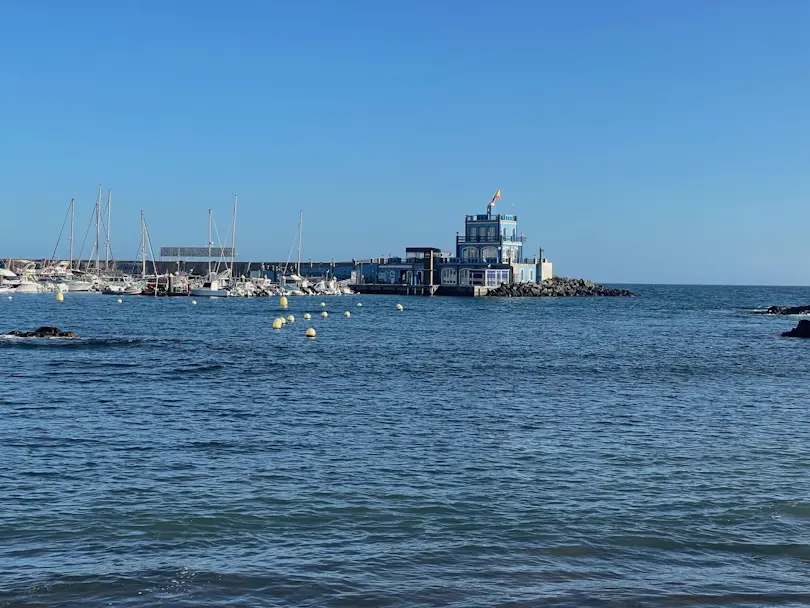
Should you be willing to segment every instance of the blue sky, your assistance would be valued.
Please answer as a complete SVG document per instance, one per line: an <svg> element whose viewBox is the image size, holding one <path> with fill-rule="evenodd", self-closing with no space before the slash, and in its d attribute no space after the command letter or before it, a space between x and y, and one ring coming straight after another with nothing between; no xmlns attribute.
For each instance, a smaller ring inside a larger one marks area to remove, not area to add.
<svg viewBox="0 0 810 608"><path fill-rule="evenodd" d="M342 259L401 253L408 244L451 248L465 213L482 212L497 188L503 189L497 210L517 211L530 254L542 245L558 273L611 282L810 284L810 3L803 1L480 1L372 0L208 2L204 1L32 2L0 3L0 256L45 257L52 252L71 196L77 199L77 243L83 238L99 182L113 191L113 248L118 259L133 259L139 244L139 210L144 209L154 245L205 245L207 209L212 206L221 234L229 228L232 193L238 193L237 246L241 259L286 259L295 236L299 209L304 209L303 258Z"/></svg>

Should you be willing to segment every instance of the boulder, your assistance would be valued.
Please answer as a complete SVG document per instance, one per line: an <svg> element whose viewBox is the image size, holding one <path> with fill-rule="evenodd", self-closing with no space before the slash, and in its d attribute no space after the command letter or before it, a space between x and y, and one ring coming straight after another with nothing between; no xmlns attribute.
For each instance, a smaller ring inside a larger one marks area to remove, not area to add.
<svg viewBox="0 0 810 608"><path fill-rule="evenodd" d="M597 296L628 297L638 295L626 290L607 288L584 279L573 279L565 277L554 277L539 283L526 283L504 284L488 292L488 296L501 297L589 297Z"/></svg>
<svg viewBox="0 0 810 608"><path fill-rule="evenodd" d="M761 314L793 315L806 314L810 313L810 305L804 305L802 306L795 306L791 307L785 306L771 306Z"/></svg>
<svg viewBox="0 0 810 608"><path fill-rule="evenodd" d="M54 337L58 336L61 330L57 327L43 326L33 332L39 337Z"/></svg>
<svg viewBox="0 0 810 608"><path fill-rule="evenodd" d="M810 338L810 320L800 320L795 328L789 331L780 334L784 337Z"/></svg>
<svg viewBox="0 0 810 608"><path fill-rule="evenodd" d="M78 337L75 331L64 331L56 327L44 326L34 331L27 332L23 332L19 330L11 330L5 335L27 338L33 337L46 338L57 337L72 338Z"/></svg>

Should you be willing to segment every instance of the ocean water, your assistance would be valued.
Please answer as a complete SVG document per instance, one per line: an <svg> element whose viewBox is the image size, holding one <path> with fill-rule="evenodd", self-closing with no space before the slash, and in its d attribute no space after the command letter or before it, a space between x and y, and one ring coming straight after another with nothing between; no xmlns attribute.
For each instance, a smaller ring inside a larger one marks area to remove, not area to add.
<svg viewBox="0 0 810 608"><path fill-rule="evenodd" d="M289 312L299 320L275 332L270 325L279 312L277 299L165 299L69 294L58 304L50 294L0 298L0 332L48 324L79 332L79 340L0 339L0 606L745 606L810 605L810 342L779 338L797 319L756 316L749 311L770 304L810 304L809 288L633 286L643 296L631 299L494 299L347 297L326 299L329 318L303 322L303 312L319 313L318 298L291 298ZM319 332L316 341L303 338L310 325Z"/></svg>

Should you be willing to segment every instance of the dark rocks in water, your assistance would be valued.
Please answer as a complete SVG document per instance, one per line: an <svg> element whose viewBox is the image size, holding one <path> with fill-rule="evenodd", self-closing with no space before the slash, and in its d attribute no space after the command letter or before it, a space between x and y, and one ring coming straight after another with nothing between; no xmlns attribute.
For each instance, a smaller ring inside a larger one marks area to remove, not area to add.
<svg viewBox="0 0 810 608"><path fill-rule="evenodd" d="M9 331L6 335L26 338L33 337L45 338L54 337L73 338L78 337L75 331L63 331L57 327L43 326L32 332L24 332L17 330Z"/></svg>
<svg viewBox="0 0 810 608"><path fill-rule="evenodd" d="M43 326L32 332L39 337L54 337L58 336L61 331L58 327Z"/></svg>
<svg viewBox="0 0 810 608"><path fill-rule="evenodd" d="M505 284L489 291L487 295L497 297L606 297L630 297L638 295L628 290L607 288L588 280L563 277L554 277L538 283L527 283Z"/></svg>
<svg viewBox="0 0 810 608"><path fill-rule="evenodd" d="M787 306L770 306L767 310L762 312L762 314L789 315L810 314L810 305L804 305L802 306L795 306L791 307Z"/></svg>
<svg viewBox="0 0 810 608"><path fill-rule="evenodd" d="M791 337L806 338L810 338L810 320L799 320L797 327L787 332L781 333L782 337Z"/></svg>

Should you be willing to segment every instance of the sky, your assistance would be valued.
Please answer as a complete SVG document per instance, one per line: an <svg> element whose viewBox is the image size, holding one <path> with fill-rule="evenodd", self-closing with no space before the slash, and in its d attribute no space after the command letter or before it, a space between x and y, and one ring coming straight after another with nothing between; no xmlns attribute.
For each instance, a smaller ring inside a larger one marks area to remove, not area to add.
<svg viewBox="0 0 810 608"><path fill-rule="evenodd" d="M72 197L76 199L76 250L80 249L92 213L98 184L113 192L111 242L116 259L133 259L139 254L141 209L154 246L206 246L208 207L223 240L230 227L233 194L240 196L235 237L240 260L287 260L296 237L299 211L304 210L302 258L320 260L402 255L406 246L437 246L451 251L466 214L483 212L498 187L503 192L495 210L517 213L529 256L542 247L557 273L605 282L809 285L810 277L810 3L803 0L630 1L470 0L139 1L0 2L0 257L50 257ZM64 235L58 252L68 256Z"/></svg>

